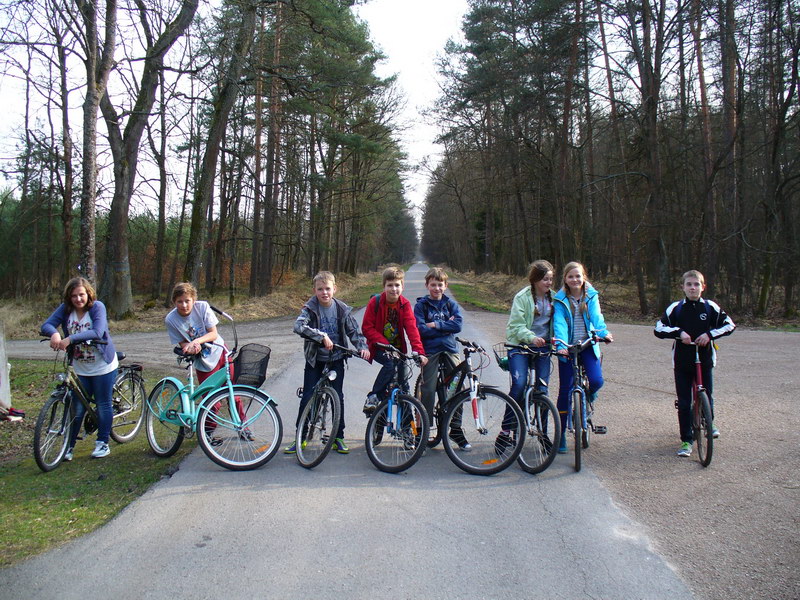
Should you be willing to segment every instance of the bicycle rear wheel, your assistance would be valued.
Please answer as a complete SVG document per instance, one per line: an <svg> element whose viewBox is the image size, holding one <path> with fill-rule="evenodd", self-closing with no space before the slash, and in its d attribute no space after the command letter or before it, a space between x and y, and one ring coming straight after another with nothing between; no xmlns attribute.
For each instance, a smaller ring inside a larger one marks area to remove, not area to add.
<svg viewBox="0 0 800 600"><path fill-rule="evenodd" d="M282 434L282 423L270 397L259 390L253 388L234 386L233 392L234 400L230 401L228 388L218 389L204 400L199 412L196 428L199 444L208 457L214 462L231 470L248 470L255 469L265 464L277 453Z"/></svg>
<svg viewBox="0 0 800 600"><path fill-rule="evenodd" d="M160 457L168 457L173 455L180 447L185 436L184 427L177 421L177 414L181 409L180 396L178 386L171 380L163 378L154 388L148 397L145 419L145 429L149 445L155 454Z"/></svg>
<svg viewBox="0 0 800 600"><path fill-rule="evenodd" d="M324 386L316 390L309 400L300 416L299 425L296 432L296 456L301 465L310 469L320 464L332 448L335 436L338 431L341 415L340 397L332 387Z"/></svg>
<svg viewBox="0 0 800 600"><path fill-rule="evenodd" d="M574 439L574 467L576 472L581 471L581 452L583 444L584 407L583 404L583 394L581 390L575 390L572 394L573 415L572 415Z"/></svg>
<svg viewBox="0 0 800 600"><path fill-rule="evenodd" d="M66 388L61 388L54 391L42 407L37 418L34 431L33 447L36 463L42 471L48 472L56 468L62 460L67 450L73 411L71 392Z"/></svg>
<svg viewBox="0 0 800 600"><path fill-rule="evenodd" d="M548 397L534 393L533 389L529 389L526 398L528 408L524 416L526 423L526 438L517 461L523 470L532 474L537 474L548 468L555 458L560 440L561 430L560 418L556 408Z"/></svg>
<svg viewBox="0 0 800 600"><path fill-rule="evenodd" d="M113 388L112 405L113 414L111 436L117 443L124 443L132 440L138 433L142 425L144 416L145 394L144 384L138 374L130 369L120 369Z"/></svg>
<svg viewBox="0 0 800 600"><path fill-rule="evenodd" d="M693 433L697 448L698 456L700 462L705 468L709 465L712 459L713 449L712 414L709 400L706 392L702 390L697 393L697 397L696 401L698 405L696 409L693 407ZM698 417L694 417L695 413Z"/></svg>
<svg viewBox="0 0 800 600"><path fill-rule="evenodd" d="M471 474L480 475L490 475L500 472L516 461L522 450L525 439L524 417L515 400L498 390L480 385L476 399L471 399L469 392L462 392L450 400L444 419L443 431L450 431L454 419L462 418L461 430L463 434L463 439L471 445L471 450L467 452L461 450L458 443L461 439L454 440L448 435L442 437L445 451L456 466Z"/></svg>
<svg viewBox="0 0 800 600"><path fill-rule="evenodd" d="M388 399L381 402L368 421L365 437L365 444L368 456L372 462L379 470L390 473L397 473L406 470L415 464L424 453L429 435L428 416L421 403L415 397L398 392L394 397L391 410Z"/></svg>

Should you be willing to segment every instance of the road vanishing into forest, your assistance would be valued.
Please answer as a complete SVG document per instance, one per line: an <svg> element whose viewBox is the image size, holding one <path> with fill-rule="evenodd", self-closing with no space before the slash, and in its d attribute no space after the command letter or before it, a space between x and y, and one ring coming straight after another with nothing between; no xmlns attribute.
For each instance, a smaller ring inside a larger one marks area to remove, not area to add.
<svg viewBox="0 0 800 600"><path fill-rule="evenodd" d="M759 547L750 547L749 525L759 526L758 518L731 527L731 537L704 535L692 519L684 500L672 506L669 499L691 489L701 476L706 484L724 487L706 476L725 470L724 448L709 469L673 457L677 439L673 411L632 422L630 408L615 396L619 389L644 388L641 375L631 371L628 364L646 352L634 346L613 358L628 337L660 348L648 394L666 407L671 393L668 349L641 326L611 326L618 342L607 348L606 374L609 435L596 440L585 456L583 471L574 473L571 454L560 456L545 473L531 477L515 465L496 476L478 477L465 474L451 463L440 446L431 450L408 472L394 476L377 471L366 456L363 439L366 421L360 409L379 367L351 359L345 380L348 455L333 454L310 472L282 453L256 472L230 472L211 463L198 447L172 477L162 480L105 526L83 538L0 572L0 598L271 598L651 598L729 597L724 586L707 587L703 584L733 578L740 597L760 596L756 582L744 588L735 580L742 561L761 560ZM240 325L240 341L264 341L274 349L265 390L278 400L284 428L284 446L292 440L298 401L294 392L302 381L303 360L301 339L291 333L292 317ZM165 335L134 334L115 336L115 343L135 360L151 364L172 362ZM486 346L502 340L505 316L468 310L462 336ZM748 549L724 570L711 559L695 570L680 562L682 545L703 549L710 540L719 554L741 542ZM783 558L765 577L784 579L769 597L789 597L797 591L797 546L775 550ZM425 264L416 264L408 272L404 295L412 301L424 293ZM8 342L10 356L48 356L35 342ZM483 370L483 380L507 389L507 376L493 364ZM779 528L784 518L796 535L796 512L786 517L775 510L770 521ZM797 453L787 456L786 479L797 481ZM787 498L771 505L796 507L797 491L790 486ZM722 500L715 496L702 510L714 515ZM736 427L722 419L723 443ZM650 444L632 456L628 444ZM786 434L796 447L798 426ZM653 519L644 525L627 514Z"/></svg>

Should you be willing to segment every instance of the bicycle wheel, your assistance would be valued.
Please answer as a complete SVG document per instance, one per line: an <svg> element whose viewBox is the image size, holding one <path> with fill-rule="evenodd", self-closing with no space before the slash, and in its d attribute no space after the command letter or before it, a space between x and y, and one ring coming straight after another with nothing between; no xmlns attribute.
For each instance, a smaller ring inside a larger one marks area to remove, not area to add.
<svg viewBox="0 0 800 600"><path fill-rule="evenodd" d="M118 374L113 390L112 405L113 414L111 436L117 443L124 443L130 441L139 433L144 417L145 391L143 382L138 374L129 369L122 369Z"/></svg>
<svg viewBox="0 0 800 600"><path fill-rule="evenodd" d="M458 440L454 440L448 435L442 437L445 450L455 465L468 473L478 475L491 475L501 471L517 460L525 442L524 418L515 400L499 390L480 385L476 399L471 399L469 392L461 392L450 400L443 422L443 431L450 431L454 420L463 415L461 429L464 438L472 447L468 453L459 449Z"/></svg>
<svg viewBox="0 0 800 600"><path fill-rule="evenodd" d="M145 429L149 445L155 454L160 457L170 457L180 448L185 435L184 427L180 424L175 413L181 411L181 404L178 386L171 379L163 379L152 390L147 401L148 406L145 417Z"/></svg>
<svg viewBox="0 0 800 600"><path fill-rule="evenodd" d="M696 401L699 405L698 418L699 423L693 425L693 433L697 448L699 461L706 468L711 462L713 451L712 414L709 400L706 392L702 390L698 392Z"/></svg>
<svg viewBox="0 0 800 600"><path fill-rule="evenodd" d="M423 455L429 434L428 416L421 403L414 397L406 394L396 393L391 410L388 399L381 402L370 418L366 429L365 442L367 453L371 461L379 470L390 473L398 473L411 467Z"/></svg>
<svg viewBox="0 0 800 600"><path fill-rule="evenodd" d="M306 405L301 415L296 433L296 456L301 465L310 469L320 464L331 450L339 426L341 415L340 397L334 389L328 386L323 386L317 390Z"/></svg>
<svg viewBox="0 0 800 600"><path fill-rule="evenodd" d="M581 456L584 418L583 401L583 394L581 390L575 390L572 394L573 415L572 415L574 439L575 444L574 453L574 467L576 472L581 471Z"/></svg>
<svg viewBox="0 0 800 600"><path fill-rule="evenodd" d="M274 457L278 450L282 434L282 421L270 397L259 390L241 386L234 386L233 391L235 401L231 403L228 388L219 389L206 398L200 408L196 430L201 448L212 461L230 470L249 470L258 468Z"/></svg>
<svg viewBox="0 0 800 600"><path fill-rule="evenodd" d="M70 391L66 388L61 388L54 391L42 407L36 421L34 432L33 447L35 460L40 469L45 472L49 472L58 466L66 453L72 419L71 415L74 413Z"/></svg>
<svg viewBox="0 0 800 600"><path fill-rule="evenodd" d="M523 447L518 458L519 465L525 471L532 474L537 474L548 468L555 458L558 448L561 432L560 418L556 408L550 399L546 396L535 393L530 387L526 395L528 409L524 416L526 423L526 435Z"/></svg>

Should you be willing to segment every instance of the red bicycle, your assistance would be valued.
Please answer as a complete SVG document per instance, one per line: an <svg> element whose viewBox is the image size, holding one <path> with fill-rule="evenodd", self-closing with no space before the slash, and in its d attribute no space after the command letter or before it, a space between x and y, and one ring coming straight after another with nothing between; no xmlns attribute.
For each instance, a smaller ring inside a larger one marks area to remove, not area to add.
<svg viewBox="0 0 800 600"><path fill-rule="evenodd" d="M697 343L691 343L695 348L695 376L692 388L692 398L691 411L693 438L696 443L699 461L706 468L712 460L713 450L713 417L708 393L703 384L701 363Z"/></svg>

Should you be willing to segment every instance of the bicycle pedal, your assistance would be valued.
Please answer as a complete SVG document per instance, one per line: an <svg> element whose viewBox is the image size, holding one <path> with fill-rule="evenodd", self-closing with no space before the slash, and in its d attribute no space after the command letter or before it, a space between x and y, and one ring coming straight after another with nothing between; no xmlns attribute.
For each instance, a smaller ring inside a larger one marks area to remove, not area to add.
<svg viewBox="0 0 800 600"><path fill-rule="evenodd" d="M296 389L296 394L298 398L302 398L304 390L303 386Z"/></svg>
<svg viewBox="0 0 800 600"><path fill-rule="evenodd" d="M177 419L178 417L178 413L176 409L168 409L165 414L166 419Z"/></svg>
<svg viewBox="0 0 800 600"><path fill-rule="evenodd" d="M607 428L608 427L604 426L595 425L594 427L593 425L593 432L600 435L608 433L607 432Z"/></svg>

